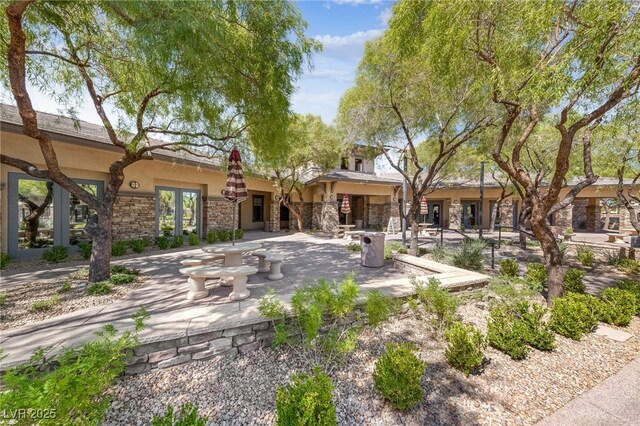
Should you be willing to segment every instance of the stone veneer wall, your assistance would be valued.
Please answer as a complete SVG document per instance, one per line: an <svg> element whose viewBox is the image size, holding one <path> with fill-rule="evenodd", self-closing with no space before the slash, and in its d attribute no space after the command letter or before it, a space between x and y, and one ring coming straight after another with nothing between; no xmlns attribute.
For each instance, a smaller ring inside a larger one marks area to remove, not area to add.
<svg viewBox="0 0 640 426"><path fill-rule="evenodd" d="M275 200L270 200L270 211L269 228L268 230L272 232L276 232L280 231L280 202Z"/></svg>
<svg viewBox="0 0 640 426"><path fill-rule="evenodd" d="M144 194L144 195L121 193L118 197L113 208L113 223L112 227L114 240L127 240L144 238L151 239L155 237L155 194Z"/></svg>
<svg viewBox="0 0 640 426"><path fill-rule="evenodd" d="M513 214L514 210L513 207L513 203L510 199L506 199L502 201L500 208L500 226L504 226L507 227L512 228L514 224L513 221Z"/></svg>
<svg viewBox="0 0 640 426"><path fill-rule="evenodd" d="M203 226L203 234L206 235L208 231L224 229L231 229L233 226L233 204L222 198L207 198L203 197L203 216L202 220Z"/></svg>
<svg viewBox="0 0 640 426"><path fill-rule="evenodd" d="M602 225L601 218L601 208L599 204L597 205L587 205L586 212L586 230L589 232L595 232L601 229Z"/></svg>
<svg viewBox="0 0 640 426"><path fill-rule="evenodd" d="M319 229L323 231L331 231L337 228L339 224L339 220L338 201L329 201L327 202L323 202L322 205L321 221Z"/></svg>
<svg viewBox="0 0 640 426"><path fill-rule="evenodd" d="M563 232L569 227L573 226L573 218L572 214L573 212L573 208L570 204L569 206L562 209L558 211L554 214L554 226L558 228L558 230Z"/></svg>
<svg viewBox="0 0 640 426"><path fill-rule="evenodd" d="M572 220L572 227L576 230L582 230L586 229L587 219L587 213L588 199L575 199L573 203Z"/></svg>
<svg viewBox="0 0 640 426"><path fill-rule="evenodd" d="M394 227L396 232L400 232L401 228L400 213L400 205L396 202L390 202L392 203L385 204L383 208L383 226L387 226L390 218L392 218Z"/></svg>
<svg viewBox="0 0 640 426"><path fill-rule="evenodd" d="M371 227L378 226L383 227L387 225L384 219L384 204L368 204L367 209L368 223L365 224L366 227ZM388 223L388 217L387 220Z"/></svg>
<svg viewBox="0 0 640 426"><path fill-rule="evenodd" d="M449 229L459 229L461 225L461 221L462 209L461 204L459 200L453 200L449 207Z"/></svg>
<svg viewBox="0 0 640 426"><path fill-rule="evenodd" d="M313 204L314 203L308 202L303 203L302 216L302 223L303 229L308 229L312 228ZM290 212L289 219L289 229L293 230L297 230L297 220L294 214ZM295 208L298 209L300 204L301 203L294 203Z"/></svg>

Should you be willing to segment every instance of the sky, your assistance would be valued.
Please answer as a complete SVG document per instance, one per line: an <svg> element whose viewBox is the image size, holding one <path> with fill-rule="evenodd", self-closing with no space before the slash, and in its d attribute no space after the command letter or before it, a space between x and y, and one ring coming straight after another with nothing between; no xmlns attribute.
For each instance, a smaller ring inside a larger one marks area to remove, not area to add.
<svg viewBox="0 0 640 426"><path fill-rule="evenodd" d="M296 82L297 90L292 99L292 108L294 112L304 114L310 113L321 116L327 124L332 123L336 116L340 99L344 92L353 85L357 66L363 54L365 42L381 35L386 27L387 21L391 14L391 8L395 1L373 0L309 0L295 2L308 24L307 35L323 43L323 51L312 56L313 69L308 71ZM40 93L33 87L27 87L36 110L57 114L63 113L64 109L55 101ZM81 107L77 109L77 118L93 123L102 124L87 94ZM0 101L16 105L10 93L3 91L0 95Z"/></svg>

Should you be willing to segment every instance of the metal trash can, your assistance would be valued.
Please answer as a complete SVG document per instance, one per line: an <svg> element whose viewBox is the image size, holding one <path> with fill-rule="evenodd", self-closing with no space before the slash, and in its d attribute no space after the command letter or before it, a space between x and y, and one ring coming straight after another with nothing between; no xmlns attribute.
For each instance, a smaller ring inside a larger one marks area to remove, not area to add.
<svg viewBox="0 0 640 426"><path fill-rule="evenodd" d="M385 265L384 250L385 238L385 234L380 232L369 232L363 234L361 238L361 264L366 267L381 267Z"/></svg>

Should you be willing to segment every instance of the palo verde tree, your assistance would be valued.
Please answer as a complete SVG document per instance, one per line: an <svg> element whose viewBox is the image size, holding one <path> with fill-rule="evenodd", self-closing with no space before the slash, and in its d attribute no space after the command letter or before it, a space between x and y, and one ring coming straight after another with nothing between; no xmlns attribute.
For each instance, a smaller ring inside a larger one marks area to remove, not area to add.
<svg viewBox="0 0 640 426"><path fill-rule="evenodd" d="M217 1L186 1L176 2L142 1L120 2L104 1L61 2L5 0L3 4L2 33L2 82L10 88L22 119L24 134L32 138L44 157L44 166L29 163L23 159L1 155L1 162L35 177L49 180L61 186L96 212L85 229L93 241L89 281L108 279L112 236L113 207L124 179L124 169L137 161L152 159L153 153L163 150L179 150L204 158L229 149L230 144L248 144L257 156L274 156L282 149L294 78L299 75L311 52L317 48L317 44L304 36L305 25L299 13L289 2ZM66 105L95 109L110 140L121 156L108 167L109 178L102 196L98 197L86 191L60 168L50 134L39 127L38 118L29 91L29 84ZM86 96L90 101L88 105L82 104Z"/></svg>
<svg viewBox="0 0 640 426"><path fill-rule="evenodd" d="M408 51L430 48L427 68L437 66L444 73L471 64L482 73L488 89L485 95L499 108L498 123L500 129L492 148L493 158L500 168L522 187L525 202L531 210L530 222L532 231L541 243L548 271L548 301L563 294L563 270L560 250L547 218L553 213L569 205L580 191L598 180L592 170L589 134L602 119L613 112L620 103L637 94L640 80L640 24L638 15L640 3L623 0L601 1L597 0L507 1L496 2L491 0L432 2L405 0L397 6L389 29L396 34L397 45ZM522 161L527 145L534 153L536 148L532 138L544 116L552 122L554 151L552 172L546 185L536 185L536 177L523 167ZM583 179L567 191L563 191L570 167L570 156L582 138Z"/></svg>
<svg viewBox="0 0 640 426"><path fill-rule="evenodd" d="M286 206L296 218L298 231L303 230L304 182L313 177L335 167L339 164L341 154L345 148L337 131L333 126L325 124L319 116L293 114L286 132L286 149L265 164L268 169L273 171L274 180L282 205Z"/></svg>
<svg viewBox="0 0 640 426"><path fill-rule="evenodd" d="M418 213L422 196L432 192L444 177L447 165L461 147L479 135L492 123L485 108L487 103L483 101L481 85L469 78L457 79L452 76L444 77L432 69L424 67L423 55L419 54L402 57L394 47L389 34L384 34L381 38L368 43L357 73L355 86L349 89L341 100L339 114L339 126L349 142L357 142L367 144L385 156L391 166L401 174L411 192L411 206L407 214L411 227L410 253L416 254L418 249ZM416 149L421 145L420 156Z"/></svg>

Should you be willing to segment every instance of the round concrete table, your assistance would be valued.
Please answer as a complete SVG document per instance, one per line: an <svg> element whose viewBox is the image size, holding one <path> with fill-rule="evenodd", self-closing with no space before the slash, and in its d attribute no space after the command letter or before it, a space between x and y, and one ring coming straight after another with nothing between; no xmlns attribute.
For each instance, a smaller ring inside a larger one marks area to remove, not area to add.
<svg viewBox="0 0 640 426"><path fill-rule="evenodd" d="M246 242L234 244L233 246L231 243L209 245L202 248L204 252L216 254L221 254L225 256L224 261L224 267L241 266L242 264L242 257L243 253L252 251L262 248L262 243Z"/></svg>

